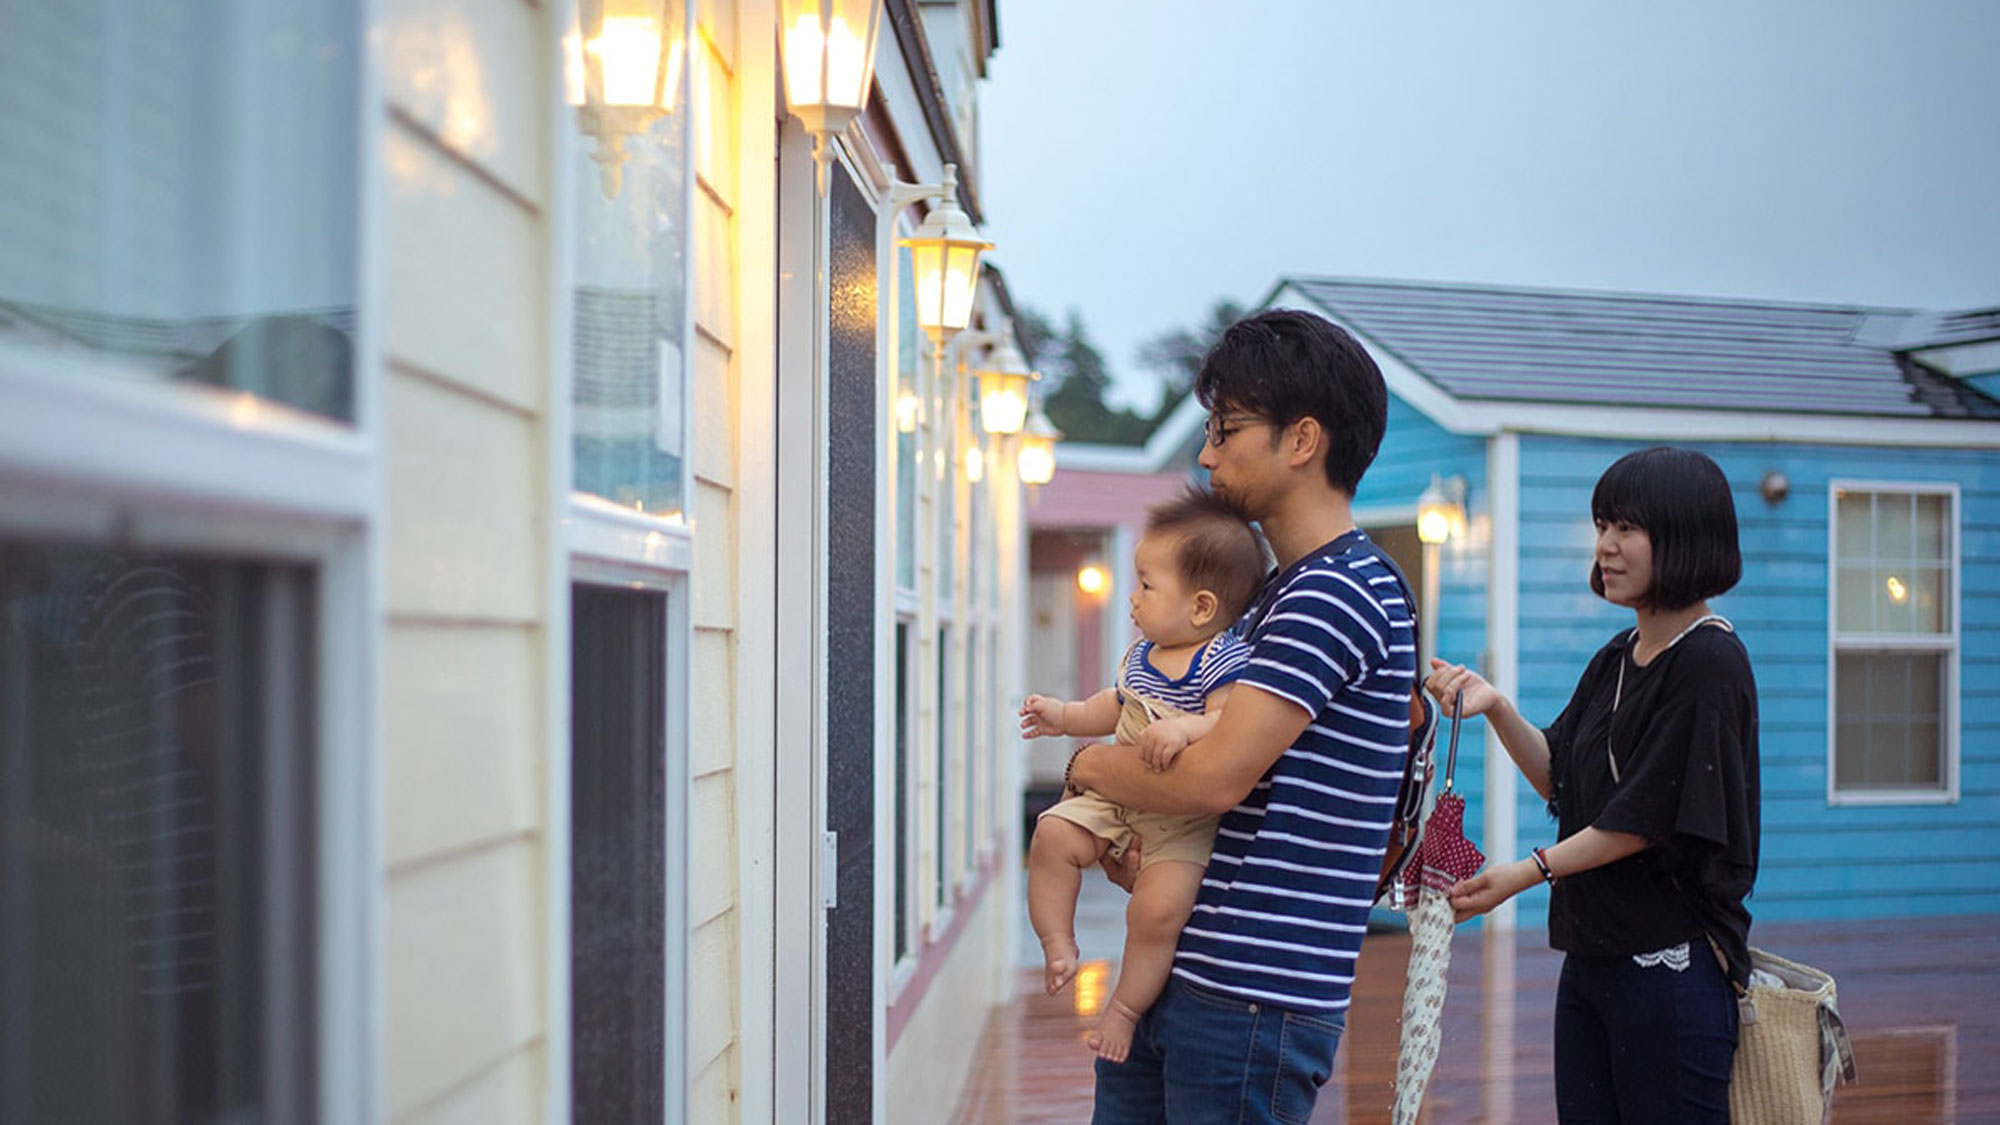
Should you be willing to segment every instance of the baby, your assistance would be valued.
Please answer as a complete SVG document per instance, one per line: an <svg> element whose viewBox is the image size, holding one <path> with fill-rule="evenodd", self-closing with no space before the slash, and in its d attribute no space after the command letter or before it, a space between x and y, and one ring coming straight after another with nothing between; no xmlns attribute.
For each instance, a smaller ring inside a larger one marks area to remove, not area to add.
<svg viewBox="0 0 2000 1125"><path fill-rule="evenodd" d="M1134 552L1137 584L1129 608L1141 636L1125 653L1116 685L1077 702L1030 694L1021 709L1023 736L1103 737L1138 745L1142 759L1154 770L1166 770L1183 749L1212 730L1224 700L1247 663L1249 646L1227 630L1247 607L1261 584L1266 562L1257 535L1234 507L1214 493L1193 490L1150 509L1144 534ZM1127 912L1127 933L1119 980L1088 1042L1102 1059L1124 1062L1138 1018L1152 1005L1167 982L1178 937L1193 908L1215 834L1217 816L1152 814L1114 804L1093 793L1066 791L1066 798L1040 815L1030 846L1028 888L1029 917L1045 951L1045 988L1051 995L1069 983L1077 971L1079 952L1074 935L1075 906L1083 871L1109 855L1120 857L1135 835L1141 838L1140 867Z"/></svg>

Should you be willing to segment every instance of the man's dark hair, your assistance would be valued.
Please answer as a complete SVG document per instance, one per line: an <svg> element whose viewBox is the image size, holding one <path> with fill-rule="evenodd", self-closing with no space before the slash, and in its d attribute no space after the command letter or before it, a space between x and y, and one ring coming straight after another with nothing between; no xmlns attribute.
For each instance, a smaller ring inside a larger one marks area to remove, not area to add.
<svg viewBox="0 0 2000 1125"><path fill-rule="evenodd" d="M1642 603L1649 609L1675 611L1730 590L1740 580L1742 569L1736 514L1727 477L1710 457L1693 450L1658 445L1624 455L1607 469L1596 484L1591 503L1593 520L1630 523L1646 531L1651 542L1653 582ZM1605 592L1601 569L1593 560L1589 586L1601 597Z"/></svg>
<svg viewBox="0 0 2000 1125"><path fill-rule="evenodd" d="M1226 623L1235 621L1247 608L1263 582L1265 563L1262 546L1242 510L1233 502L1213 491L1190 487L1178 496L1149 507L1145 531L1147 535L1172 535L1176 540L1175 558L1181 579L1191 591L1207 589L1217 596L1220 619Z"/></svg>
<svg viewBox="0 0 2000 1125"><path fill-rule="evenodd" d="M1304 417L1314 418L1326 434L1325 470L1331 484L1352 496L1377 453L1386 427L1387 389L1375 361L1352 335L1322 317L1296 309L1271 309L1244 318L1227 328L1206 354L1194 387L1199 402L1210 411L1250 413L1284 427Z"/></svg>

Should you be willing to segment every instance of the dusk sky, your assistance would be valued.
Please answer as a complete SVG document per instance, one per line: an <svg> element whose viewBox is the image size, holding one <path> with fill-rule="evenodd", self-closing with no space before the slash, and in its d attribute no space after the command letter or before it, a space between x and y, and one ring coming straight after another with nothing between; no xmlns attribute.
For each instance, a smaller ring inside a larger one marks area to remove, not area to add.
<svg viewBox="0 0 2000 1125"><path fill-rule="evenodd" d="M1242 3L1002 0L1001 45L982 96L982 202L999 264L1016 298L1056 317L1079 310L1130 400L1149 406L1156 391L1135 362L1140 341L1200 319L1218 297L1255 304L1286 274L1471 282L1929 308L2000 305L2000 0L1682 0L1669 4L1560 0L1252 0Z"/></svg>

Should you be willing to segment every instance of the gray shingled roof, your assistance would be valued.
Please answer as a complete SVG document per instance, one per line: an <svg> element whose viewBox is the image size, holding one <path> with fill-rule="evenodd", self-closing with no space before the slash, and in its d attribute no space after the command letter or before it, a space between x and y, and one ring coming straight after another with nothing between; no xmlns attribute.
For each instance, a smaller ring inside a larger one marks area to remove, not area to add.
<svg viewBox="0 0 2000 1125"><path fill-rule="evenodd" d="M1904 335L1901 345L1908 348L1924 348L2000 340L2000 308L1984 308L1939 313L1925 319Z"/></svg>
<svg viewBox="0 0 2000 1125"><path fill-rule="evenodd" d="M1283 282L1456 398L1640 407L1694 408L1924 417L2000 417L2000 404L1968 387L1931 385L1887 343L1865 342L1864 323L1910 317L1910 310L1611 293L1330 278L1290 278Z"/></svg>

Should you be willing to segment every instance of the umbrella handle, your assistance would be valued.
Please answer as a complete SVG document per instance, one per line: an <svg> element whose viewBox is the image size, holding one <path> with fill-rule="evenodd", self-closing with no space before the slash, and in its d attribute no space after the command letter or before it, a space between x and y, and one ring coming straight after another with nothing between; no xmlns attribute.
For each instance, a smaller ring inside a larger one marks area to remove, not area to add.
<svg viewBox="0 0 2000 1125"><path fill-rule="evenodd" d="M1448 793L1452 790L1459 736L1463 695L1462 689L1455 694L1451 711L1451 723L1449 736L1447 765L1443 792Z"/></svg>

